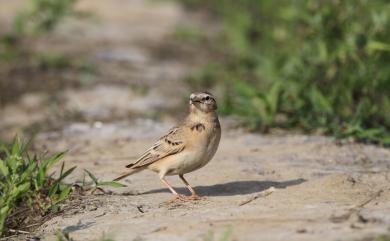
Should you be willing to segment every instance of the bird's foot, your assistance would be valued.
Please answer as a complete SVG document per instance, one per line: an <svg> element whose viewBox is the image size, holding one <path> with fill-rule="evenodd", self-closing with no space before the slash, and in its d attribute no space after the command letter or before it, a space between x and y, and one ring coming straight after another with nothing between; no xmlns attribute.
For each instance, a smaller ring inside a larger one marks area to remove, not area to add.
<svg viewBox="0 0 390 241"><path fill-rule="evenodd" d="M183 202L190 201L207 200L207 197L196 195L198 194L192 194L191 196L187 196L179 194L176 194L178 195L174 195L176 196L170 200L169 203L173 203L182 201Z"/></svg>
<svg viewBox="0 0 390 241"><path fill-rule="evenodd" d="M207 199L207 197L196 195L198 194L193 194L190 196L186 197L186 199L190 201L205 200Z"/></svg>
<svg viewBox="0 0 390 241"><path fill-rule="evenodd" d="M187 197L184 195L178 194L173 197L175 198L172 198L169 202L169 203L173 203L179 201L187 201Z"/></svg>

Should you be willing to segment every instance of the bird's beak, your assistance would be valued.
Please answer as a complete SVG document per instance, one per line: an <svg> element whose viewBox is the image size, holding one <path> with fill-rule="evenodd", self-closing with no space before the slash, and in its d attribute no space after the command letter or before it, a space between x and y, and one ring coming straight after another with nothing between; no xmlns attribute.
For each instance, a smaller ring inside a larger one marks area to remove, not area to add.
<svg viewBox="0 0 390 241"><path fill-rule="evenodd" d="M199 102L199 100L196 96L195 94L191 94L190 97L190 104L193 104L195 102Z"/></svg>

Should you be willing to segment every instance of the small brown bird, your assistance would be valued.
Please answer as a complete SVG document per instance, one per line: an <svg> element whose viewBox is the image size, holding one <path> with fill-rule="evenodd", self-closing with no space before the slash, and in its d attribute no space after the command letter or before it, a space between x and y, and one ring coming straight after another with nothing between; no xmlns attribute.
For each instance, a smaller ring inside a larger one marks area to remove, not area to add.
<svg viewBox="0 0 390 241"><path fill-rule="evenodd" d="M198 93L194 93L190 95L190 113L182 124L171 129L166 135L162 137L137 160L125 167L131 169L115 179L117 181L137 172L148 169L158 173L161 180L169 189L175 195L175 199L186 200L196 200L200 198L195 191L184 178L184 174L194 171L206 165L213 157L218 147L221 135L221 130L217 112L217 105L214 97L209 92L202 92ZM165 175L178 175L192 194L188 197L178 194L170 184L165 179Z"/></svg>

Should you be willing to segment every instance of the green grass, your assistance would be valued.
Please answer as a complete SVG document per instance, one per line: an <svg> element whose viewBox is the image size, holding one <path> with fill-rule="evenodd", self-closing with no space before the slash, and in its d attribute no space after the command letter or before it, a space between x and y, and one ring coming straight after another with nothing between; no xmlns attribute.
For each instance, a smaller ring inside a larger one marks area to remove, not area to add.
<svg viewBox="0 0 390 241"><path fill-rule="evenodd" d="M28 145L15 138L13 142L10 146L0 143L0 237L5 234L10 229L16 229L24 231L24 226L28 227L30 223L25 223L25 219L38 220L38 221L47 216L61 211L61 204L69 198L75 184L67 184L63 182L65 178L71 174L76 168L76 165L66 170L64 162L62 162L58 175L52 170L53 166L59 163L63 158L65 154L63 151L47 158L30 157L27 151ZM125 185L111 181L99 181L97 177L86 169L85 171L93 182L83 182L80 186L83 191L89 191L94 192L98 189L102 191L102 187L125 187Z"/></svg>
<svg viewBox="0 0 390 241"><path fill-rule="evenodd" d="M390 241L390 235L382 235L374 239L374 241Z"/></svg>
<svg viewBox="0 0 390 241"><path fill-rule="evenodd" d="M239 116L245 126L252 130L258 130L266 132L272 127L287 128L298 128L304 131L333 135L341 138L350 137L359 141L390 145L390 101L389 97L390 81L390 2L383 0L367 1L363 0L351 1L336 1L305 0L293 1L284 0L278 1L227 0L207 1L203 0L180 0L190 9L205 11L216 17L222 25L222 31L206 47L202 41L200 47L212 53L213 58L203 67L190 76L187 81L195 89L212 88L217 94L220 110L223 114Z"/></svg>
<svg viewBox="0 0 390 241"><path fill-rule="evenodd" d="M0 236L7 231L7 226L20 225L16 221L8 218L15 212L26 207L34 210L37 215L46 215L50 213L54 213L59 211L59 206L63 201L67 199L73 187L62 182L76 168L75 166L69 169L64 169L64 163L62 163L59 175L55 178L51 172L51 168L64 158L64 153L59 153L44 159L39 159L36 157L31 158L27 152L27 145L23 143L16 137L10 147L1 143L0 150L1 155L0 162ZM18 226L19 230L24 227Z"/></svg>
<svg viewBox="0 0 390 241"><path fill-rule="evenodd" d="M100 181L94 174L89 171L85 169L84 168L84 172L87 173L87 174L92 181L91 183L86 183L84 178L83 182L82 187L84 187L88 186L88 191L89 189L92 194L97 190L99 190L103 191L102 188L103 187L111 187L115 188L126 187L126 185L120 183L115 181Z"/></svg>
<svg viewBox="0 0 390 241"><path fill-rule="evenodd" d="M206 236L205 235L202 241L228 241L232 240L232 229L228 229L219 236L219 238L217 238L214 232L215 231L209 231Z"/></svg>
<svg viewBox="0 0 390 241"><path fill-rule="evenodd" d="M228 229L230 230L225 231L219 238L216 238L213 232L209 232L209 234L205 237L204 241L228 241L232 239L232 230Z"/></svg>

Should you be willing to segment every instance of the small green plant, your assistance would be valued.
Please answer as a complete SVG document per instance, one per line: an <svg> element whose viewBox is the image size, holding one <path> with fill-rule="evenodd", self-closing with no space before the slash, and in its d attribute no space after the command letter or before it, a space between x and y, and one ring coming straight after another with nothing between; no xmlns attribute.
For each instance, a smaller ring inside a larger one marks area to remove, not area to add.
<svg viewBox="0 0 390 241"><path fill-rule="evenodd" d="M99 181L97 177L89 171L85 169L84 170L88 175L92 181L92 186L90 190L92 194L93 193L97 190L99 190L103 192L104 194L104 190L101 188L104 187L111 187L116 188L125 187L127 186L118 182L112 181ZM89 186L89 184L85 183L85 180L83 180L83 185L81 186Z"/></svg>
<svg viewBox="0 0 390 241"><path fill-rule="evenodd" d="M232 229L229 229L224 232L223 233L219 238L216 238L214 233L213 231L209 231L205 237L204 236L203 241L228 241L232 240Z"/></svg>
<svg viewBox="0 0 390 241"><path fill-rule="evenodd" d="M54 173L49 174L52 167L60 161L64 156L64 152L56 154L46 159L30 158L27 152L27 144L21 142L19 138L15 138L11 146L9 147L3 143L0 144L0 226L0 235L4 233L7 223L13 223L13 220L8 219L13 212L17 212L19 207L22 209L26 207L30 208L42 215L59 211L59 205L68 198L72 188L71 186L63 183L63 181L76 167L65 170L63 162L58 177L54 178Z"/></svg>
<svg viewBox="0 0 390 241"><path fill-rule="evenodd" d="M23 225L30 226L26 223L22 223L28 218L35 220L38 217L44 217L60 211L60 204L68 199L73 189L74 184L65 184L64 179L70 175L76 168L76 166L66 169L63 161L57 176L52 170L53 166L57 164L63 159L65 152L58 153L47 158L30 157L27 151L28 143L22 142L19 138L15 138L13 143L9 146L0 141L0 236L6 233L7 229L16 228L19 230L23 229ZM112 181L99 181L97 177L87 170L85 171L91 179L92 183L83 182L81 192L90 190L92 194L97 190L103 191L101 187L125 187L125 185ZM61 233L58 237L67 239L67 235Z"/></svg>
<svg viewBox="0 0 390 241"><path fill-rule="evenodd" d="M58 230L56 233L56 235L57 241L74 241L74 239L73 239L69 236L69 232Z"/></svg>
<svg viewBox="0 0 390 241"><path fill-rule="evenodd" d="M390 241L390 235L388 234L383 234L385 235L381 235L377 237L374 239L372 240L375 241Z"/></svg>

